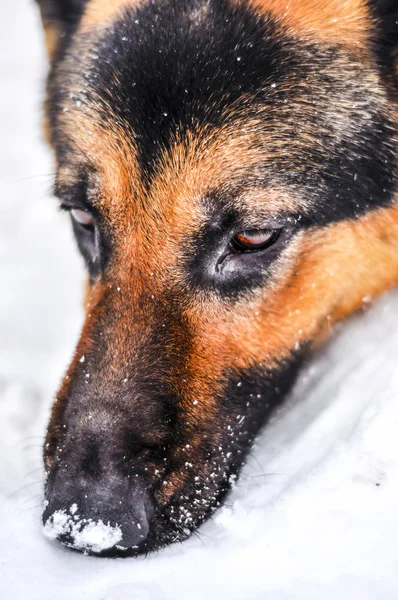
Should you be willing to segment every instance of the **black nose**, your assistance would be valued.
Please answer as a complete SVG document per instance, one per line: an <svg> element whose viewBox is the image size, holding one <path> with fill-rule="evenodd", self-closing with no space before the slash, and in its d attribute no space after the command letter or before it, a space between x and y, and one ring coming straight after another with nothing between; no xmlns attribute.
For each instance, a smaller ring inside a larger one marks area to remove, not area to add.
<svg viewBox="0 0 398 600"><path fill-rule="evenodd" d="M139 551L144 546L149 530L149 523L153 510L149 495L144 482L137 477L130 479L113 473L94 480L83 478L70 478L59 471L53 482L47 484L45 508L43 515L44 533L49 539L57 539L69 547L90 554L105 555L122 554L128 551Z"/></svg>

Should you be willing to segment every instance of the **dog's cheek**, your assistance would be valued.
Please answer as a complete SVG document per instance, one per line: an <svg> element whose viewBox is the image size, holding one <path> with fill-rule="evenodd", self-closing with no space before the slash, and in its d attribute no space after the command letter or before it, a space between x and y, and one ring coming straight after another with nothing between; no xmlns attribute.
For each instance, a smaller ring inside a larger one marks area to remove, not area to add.
<svg viewBox="0 0 398 600"><path fill-rule="evenodd" d="M218 377L225 382L221 392L217 392L205 405L206 409L198 407L198 425L188 439L189 446L176 449L177 461L181 466L168 477L158 495L159 502L167 503L177 495L191 498L192 505L197 502L199 493L203 511L213 505L220 490L227 488L230 475L237 473L256 434L286 395L306 354L329 334L332 325L360 307L367 295L376 296L393 285L398 279L397 262L398 251L395 232L398 224L396 207L377 211L355 222L345 222L311 233L306 244L304 262L297 269L289 285L279 291L273 304L264 307L261 332L256 326L253 316L242 317L240 336L236 327L229 327L235 331L229 335L219 314L218 324L207 325L215 334L207 336L207 369L214 374L218 363L223 363L223 372ZM257 364L237 369L232 368L234 364ZM240 304L236 311L250 310ZM203 347L194 363L199 364L199 356L205 351ZM214 343L213 351L209 351L211 339ZM379 263L385 265L382 270L376 268ZM207 370L204 363L200 370Z"/></svg>
<svg viewBox="0 0 398 600"><path fill-rule="evenodd" d="M282 361L277 369L267 369L259 364L243 370L230 369L223 374L224 386L216 399L216 407L210 420L195 431L193 435L186 440L184 444L174 449L173 458L176 467L163 481L155 495L159 505L165 507L168 517L177 526L193 529L201 522L217 507L237 476L252 444L259 431L282 402L293 385L300 367L306 355L306 348L299 353L292 352L289 358Z"/></svg>

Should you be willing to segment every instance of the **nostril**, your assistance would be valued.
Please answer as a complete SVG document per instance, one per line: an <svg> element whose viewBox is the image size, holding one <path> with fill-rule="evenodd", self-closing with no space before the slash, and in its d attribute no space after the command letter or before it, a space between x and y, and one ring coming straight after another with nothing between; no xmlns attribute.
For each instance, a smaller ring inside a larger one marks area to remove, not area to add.
<svg viewBox="0 0 398 600"><path fill-rule="evenodd" d="M50 499L43 514L44 534L51 540L57 539L69 547L85 553L102 554L110 550L123 552L133 549L138 552L140 545L144 545L149 532L152 513L152 504L145 486L138 481L134 481L134 487L128 487L128 479L117 482L111 481L93 484L90 488L85 484L84 490L71 486L57 490L57 485L52 489Z"/></svg>
<svg viewBox="0 0 398 600"><path fill-rule="evenodd" d="M96 477L98 478L101 474L100 458L99 451L99 444L93 441L88 444L82 460L81 467L83 475L87 476Z"/></svg>

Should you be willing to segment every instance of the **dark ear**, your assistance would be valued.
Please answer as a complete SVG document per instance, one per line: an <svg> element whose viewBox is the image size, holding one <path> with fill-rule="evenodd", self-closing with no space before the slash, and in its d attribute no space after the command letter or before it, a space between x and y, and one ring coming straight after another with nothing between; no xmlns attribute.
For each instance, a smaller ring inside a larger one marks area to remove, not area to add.
<svg viewBox="0 0 398 600"><path fill-rule="evenodd" d="M398 0L368 0L372 10L376 27L376 36L374 40L378 57L381 65L385 72L390 78L394 78L396 85L398 82Z"/></svg>
<svg viewBox="0 0 398 600"><path fill-rule="evenodd" d="M59 41L69 35L71 35L78 24L88 0L36 0L40 8L42 20L46 37L46 44L50 58L53 58L56 51L59 45Z"/></svg>

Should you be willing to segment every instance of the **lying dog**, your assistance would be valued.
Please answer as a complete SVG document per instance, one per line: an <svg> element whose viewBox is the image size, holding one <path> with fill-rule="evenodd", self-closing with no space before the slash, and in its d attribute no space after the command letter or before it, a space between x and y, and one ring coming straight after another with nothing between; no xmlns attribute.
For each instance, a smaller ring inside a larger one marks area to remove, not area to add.
<svg viewBox="0 0 398 600"><path fill-rule="evenodd" d="M136 554L185 538L219 506L260 428L287 394L304 359L325 340L334 324L398 282L397 131L397 92L398 8L395 0L39 0L51 62L46 109L47 132L55 153L57 168L55 192L71 218L77 242L89 272L86 319L76 352L55 402L45 445L46 486L45 531L73 548L96 554Z"/></svg>

